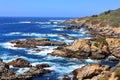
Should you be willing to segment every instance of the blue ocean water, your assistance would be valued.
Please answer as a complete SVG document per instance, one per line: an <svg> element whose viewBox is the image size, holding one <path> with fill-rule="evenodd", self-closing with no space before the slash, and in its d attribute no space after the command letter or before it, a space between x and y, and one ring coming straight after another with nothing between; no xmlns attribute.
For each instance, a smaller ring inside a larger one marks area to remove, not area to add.
<svg viewBox="0 0 120 80"><path fill-rule="evenodd" d="M73 19L71 18L61 18L57 17L55 18L37 17L0 17L0 58L1 58L6 62L8 62L17 58L23 58L29 61L30 61L31 64L34 65L41 63L46 63L50 65L51 67L49 68L53 71L49 74L48 74L32 79L35 80L54 80L59 79L65 74L71 74L70 72L75 69L86 64L94 63L95 61L89 59L82 61L75 59L70 59L59 57L51 56L46 54L52 52L54 48L58 47L56 46L41 46L39 47L42 51L38 53L36 52L32 49L23 48L19 48L11 47L14 45L10 43L10 41L18 39L35 38L48 38L52 41L62 41L67 43L68 45L72 43L74 41L67 38L86 38L90 36L84 33L86 32L82 29L78 30L80 31L70 30L64 30L60 28L65 27L62 25L54 24L50 24L50 22L52 22L59 23L65 21L63 20ZM28 69L20 69L16 71L14 71L18 74L20 74L26 71ZM65 37L58 34L68 34L69 36L70 37Z"/></svg>

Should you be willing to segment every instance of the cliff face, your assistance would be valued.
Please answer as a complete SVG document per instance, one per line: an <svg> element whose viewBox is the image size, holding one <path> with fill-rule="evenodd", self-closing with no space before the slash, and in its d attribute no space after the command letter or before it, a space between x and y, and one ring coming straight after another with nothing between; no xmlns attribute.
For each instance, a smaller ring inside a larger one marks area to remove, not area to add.
<svg viewBox="0 0 120 80"><path fill-rule="evenodd" d="M65 21L65 23L80 24L85 24L91 26L89 27L98 28L104 28L102 29L110 28L114 28L112 29L118 33L120 33L120 8L116 10L110 10L102 13L98 15L94 15L87 17L74 19L72 20Z"/></svg>

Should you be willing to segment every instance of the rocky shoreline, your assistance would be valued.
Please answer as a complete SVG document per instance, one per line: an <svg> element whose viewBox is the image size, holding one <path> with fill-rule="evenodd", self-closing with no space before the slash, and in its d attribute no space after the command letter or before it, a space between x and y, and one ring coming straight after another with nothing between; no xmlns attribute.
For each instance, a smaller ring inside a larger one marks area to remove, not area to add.
<svg viewBox="0 0 120 80"><path fill-rule="evenodd" d="M90 59L97 60L110 61L114 62L118 62L118 64L116 66L112 67L108 65L104 65L100 63L92 64L83 66L72 71L73 75L73 77L69 77L69 75L64 75L63 80L105 80L120 80L120 62L119 64L120 58L120 28L118 27L113 27L110 25L109 24L104 26L105 27L101 27L101 23L99 21L97 22L92 19L90 16L91 21L89 20L89 16L88 18L82 18L70 20L65 21L63 24L69 24L69 26L66 26L61 29L74 30L78 30L82 28L83 28L87 31L86 34L90 34L90 39L84 39L78 38L80 39L75 39L74 43L72 45L68 45L65 43L64 42L50 41L50 39L46 38L33 38L22 40L15 40L10 42L14 44L13 48L14 47L23 48L36 48L39 46L60 46L53 50L53 52L48 54L48 55L57 56L68 58L75 58L79 60ZM44 68L47 67L51 67L47 64L39 64L35 66L33 66L27 61L23 59L19 58L17 59L7 63L4 63L2 59L0 61L0 79L3 80L32 80L32 78L40 76L51 72L51 70L47 69ZM27 68L25 67L29 68L29 70L19 75L11 71L17 68ZM61 36L69 36L66 34L61 34ZM13 66L12 70L11 70L10 66L12 65ZM42 51L38 49L37 49L36 51Z"/></svg>
<svg viewBox="0 0 120 80"><path fill-rule="evenodd" d="M12 47L25 48L37 48L37 46L60 46L67 45L63 42L51 41L49 40L51 39L45 38L28 38L30 39L22 40L15 40L10 42L14 44L16 44Z"/></svg>
<svg viewBox="0 0 120 80"><path fill-rule="evenodd" d="M11 61L7 63L3 62L2 58L1 60L0 58L0 80L32 80L32 78L40 76L51 72L51 70L47 69L44 68L49 67L51 67L47 64L37 64L36 66L32 66L29 62L29 61L26 60L21 58L18 58L18 59ZM14 71L14 70L19 69L21 68L27 68L29 69L25 72L21 74L16 74ZM13 67L10 67L11 66Z"/></svg>

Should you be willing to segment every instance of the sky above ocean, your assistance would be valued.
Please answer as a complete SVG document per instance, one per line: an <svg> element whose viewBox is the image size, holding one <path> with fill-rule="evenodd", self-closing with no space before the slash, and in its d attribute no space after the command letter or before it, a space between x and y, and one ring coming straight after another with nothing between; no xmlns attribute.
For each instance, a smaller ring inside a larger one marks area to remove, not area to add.
<svg viewBox="0 0 120 80"><path fill-rule="evenodd" d="M12 17L10 16L17 17L80 17L87 16L95 14L98 14L104 11L109 10L113 10L119 8L120 8L120 0L0 0L0 16L5 16Z"/></svg>

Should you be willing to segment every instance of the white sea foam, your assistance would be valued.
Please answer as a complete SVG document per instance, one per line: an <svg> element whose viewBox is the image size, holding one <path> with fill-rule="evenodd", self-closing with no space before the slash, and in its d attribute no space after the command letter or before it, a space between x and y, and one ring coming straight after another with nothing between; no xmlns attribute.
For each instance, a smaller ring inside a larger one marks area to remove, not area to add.
<svg viewBox="0 0 120 80"><path fill-rule="evenodd" d="M16 49L12 46L16 45L9 42L5 42L7 43L0 43L0 47L1 46L5 48L12 49Z"/></svg>
<svg viewBox="0 0 120 80"><path fill-rule="evenodd" d="M55 50L52 50L58 47L56 46L38 46L38 49L42 51L38 52L37 52L33 50L28 50L27 53L29 54L40 55L44 56L48 54L49 53L51 53Z"/></svg>
<svg viewBox="0 0 120 80"><path fill-rule="evenodd" d="M64 58L63 57L53 56L49 56L51 55L48 56L42 59L49 61L52 60L64 60Z"/></svg>
<svg viewBox="0 0 120 80"><path fill-rule="evenodd" d="M51 20L49 21L56 22L64 22L66 20Z"/></svg>
<svg viewBox="0 0 120 80"><path fill-rule="evenodd" d="M4 53L6 54L1 55L1 59L5 60L3 61L5 62L9 62L16 59L17 58L19 57L17 55L13 56L8 56L9 53Z"/></svg>
<svg viewBox="0 0 120 80"><path fill-rule="evenodd" d="M94 63L98 62L98 60L86 59L85 61L88 63Z"/></svg>
<svg viewBox="0 0 120 80"><path fill-rule="evenodd" d="M23 23L24 25L24 23L28 24L32 22L29 21L22 21L18 23Z"/></svg>
<svg viewBox="0 0 120 80"><path fill-rule="evenodd" d="M52 67L46 69L48 69L53 70L57 72L61 75L70 73L75 69L79 68L85 65L85 64L76 65L66 66L67 67L63 66L56 64L57 65L53 65Z"/></svg>
<svg viewBox="0 0 120 80"><path fill-rule="evenodd" d="M63 29L59 28L55 29L52 30L59 31L63 31Z"/></svg>
<svg viewBox="0 0 120 80"><path fill-rule="evenodd" d="M8 42L4 42L6 43L0 43L0 47L1 46L8 49L23 49L25 48L20 48L14 47L15 44Z"/></svg>
<svg viewBox="0 0 120 80"><path fill-rule="evenodd" d="M22 33L20 32L10 32L12 33L3 34L6 36L18 35Z"/></svg>
<svg viewBox="0 0 120 80"><path fill-rule="evenodd" d="M66 45L70 45L75 41L73 40L64 39L64 42L68 44Z"/></svg>
<svg viewBox="0 0 120 80"><path fill-rule="evenodd" d="M20 68L15 72L17 74L21 74L29 70L29 68Z"/></svg>
<svg viewBox="0 0 120 80"><path fill-rule="evenodd" d="M34 23L43 24L51 24L51 22L36 22Z"/></svg>

